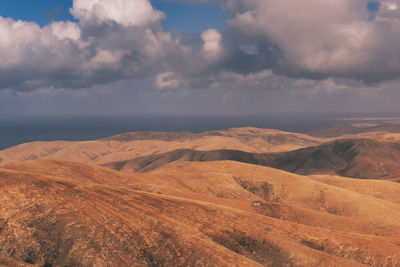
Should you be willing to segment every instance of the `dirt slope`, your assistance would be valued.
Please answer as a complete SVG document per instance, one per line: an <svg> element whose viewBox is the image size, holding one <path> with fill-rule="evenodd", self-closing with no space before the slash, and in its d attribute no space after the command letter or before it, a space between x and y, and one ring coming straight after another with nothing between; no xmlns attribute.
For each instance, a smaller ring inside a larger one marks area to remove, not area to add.
<svg viewBox="0 0 400 267"><path fill-rule="evenodd" d="M69 162L49 161L29 161L17 163L0 170L0 253L1 259L13 259L23 263L33 263L42 266L140 266L157 265L192 266L196 265L233 266L358 266L366 265L393 266L400 264L400 206L395 195L400 193L400 185L383 181L370 181L368 193L364 189L352 190L359 187L355 179L352 184L343 178L324 176L309 177L292 174L269 168L234 162L180 162L143 174L132 174L119 172L96 166Z"/></svg>

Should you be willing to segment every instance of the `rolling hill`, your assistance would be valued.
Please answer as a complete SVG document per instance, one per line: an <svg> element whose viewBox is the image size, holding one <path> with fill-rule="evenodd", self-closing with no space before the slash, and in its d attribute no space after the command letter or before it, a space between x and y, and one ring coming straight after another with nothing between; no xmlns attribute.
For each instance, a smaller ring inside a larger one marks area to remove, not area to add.
<svg viewBox="0 0 400 267"><path fill-rule="evenodd" d="M381 131L352 133L336 137L314 137L303 134L253 128L238 128L197 134L191 133L141 132L123 134L92 141L63 141L26 143L0 152L0 266L236 266L400 266L400 184L392 181L400 181L400 134Z"/></svg>
<svg viewBox="0 0 400 267"><path fill-rule="evenodd" d="M229 161L209 162L177 162L144 174L129 174L97 166L70 162L41 160L16 163L0 170L0 263L9 266L35 264L39 266L161 266L165 265L184 266L197 265L230 266L395 266L400 264L400 185L385 181L362 181L329 176L302 176L264 167Z"/></svg>
<svg viewBox="0 0 400 267"><path fill-rule="evenodd" d="M119 170L134 172L136 171L145 172L175 161L205 161L230 160L259 165L272 167L294 173L303 174L335 174L347 177L370 179L391 179L396 180L400 178L400 147L399 143L382 142L371 139L339 139L317 146L309 147L293 151L277 153L251 153L242 151L230 150L201 151L193 150L177 150L165 153L141 157L125 161L120 161L107 164L104 166Z"/></svg>
<svg viewBox="0 0 400 267"><path fill-rule="evenodd" d="M323 129L309 133L312 136L323 138L351 137L356 137L371 136L375 135L376 136L389 134L394 133L400 133L400 123L398 120L391 122L385 122L365 123L343 124L338 125L333 127Z"/></svg>
<svg viewBox="0 0 400 267"><path fill-rule="evenodd" d="M352 138L337 137L333 139L329 138L313 137L303 134L264 129L250 128L235 128L225 130L204 132L199 134L189 133L147 132L139 132L127 133L93 141L73 142L60 141L28 143L0 151L0 166L5 166L12 163L27 160L47 159L64 160L107 166L118 170L129 171L147 171L177 160L200 161L232 160L272 167L299 174L334 174L356 178L379 179L390 179L397 180L400 176L399 152L400 134L383 134L373 135L377 132L364 132ZM362 126L369 128L373 126Z"/></svg>
<svg viewBox="0 0 400 267"><path fill-rule="evenodd" d="M0 166L4 166L11 163L25 160L48 159L73 161L87 163L92 163L100 165L116 161L126 160L142 156L162 153L179 149L193 149L205 151L210 150L227 149L258 153L282 151L288 151L313 145L321 144L323 140L319 138L309 136L304 134L287 132L276 130L261 129L248 127L206 132L198 134L190 133L146 132L139 132L127 133L93 141L73 142L59 141L26 143L0 151Z"/></svg>

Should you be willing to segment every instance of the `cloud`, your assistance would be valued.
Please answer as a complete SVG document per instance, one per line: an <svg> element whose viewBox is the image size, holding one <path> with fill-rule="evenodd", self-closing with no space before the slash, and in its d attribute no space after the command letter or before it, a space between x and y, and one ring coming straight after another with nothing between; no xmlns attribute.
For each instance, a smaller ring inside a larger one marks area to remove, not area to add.
<svg viewBox="0 0 400 267"><path fill-rule="evenodd" d="M60 79L62 75L61 70L67 75L76 75L83 59L83 55L79 51L79 43L78 41L80 29L73 23L67 22L58 22L44 28L40 28L37 24L20 21L16 21L0 17L0 33L2 37L0 41L0 88L12 88L24 90L46 82L56 78L54 76L59 71Z"/></svg>
<svg viewBox="0 0 400 267"><path fill-rule="evenodd" d="M369 14L366 0L331 0L323 1L313 0L301 1L283 0L279 1L267 0L247 0L243 1L227 0L227 6L235 16L229 23L230 27L244 35L256 44L262 44L276 47L281 53L278 66L274 66L275 72L294 77L303 77L321 79L332 77L360 79L367 83L376 82L400 76L400 55L398 49L400 45L399 30L397 18L397 1L381 1L381 9L376 13L377 20L368 20Z"/></svg>
<svg viewBox="0 0 400 267"><path fill-rule="evenodd" d="M151 4L148 0L112 0L114 1L106 0L73 0L73 6L70 11L78 19L85 23L99 23L111 21L122 25L126 27L131 26L140 26L159 21L166 16L161 12L157 10L154 10Z"/></svg>
<svg viewBox="0 0 400 267"><path fill-rule="evenodd" d="M379 0L379 8L372 18L368 7L368 0L329 0L325 1L311 0L302 1L284 0L279 1L269 0L228 0L217 2L232 14L228 24L228 30L223 33L211 29L201 33L202 55L205 60L197 59L195 71L182 70L189 81L186 83L196 88L206 88L211 86L226 73L248 76L270 70L276 75L295 79L316 80L328 80L335 79L351 83L355 81L370 85L389 80L397 80L400 76L400 21L400 0ZM264 89L270 88L269 83L264 83ZM243 88L249 88L252 84L243 85ZM199 1L188 0L192 3L199 3ZM222 81L216 83L221 85Z"/></svg>
<svg viewBox="0 0 400 267"><path fill-rule="evenodd" d="M180 54L184 54L186 48L168 32L164 32L159 24L164 15L161 11L154 10L148 0L128 0L124 1L98 0L75 0L70 12L81 21L76 23L68 21L62 22L54 22L44 27L40 27L36 23L10 19L0 17L0 33L2 37L0 41L0 89L10 89L20 91L26 91L49 87L60 88L87 88L92 86L130 78L153 76L165 71L177 62Z"/></svg>
<svg viewBox="0 0 400 267"><path fill-rule="evenodd" d="M35 23L0 18L0 89L28 91L40 88L85 88L125 80L148 78L152 80L156 89L161 90L180 88L242 88L275 90L287 87L304 91L303 86L291 86L286 80L297 79L309 81L316 80L358 82L373 84L400 78L400 0L381 0L373 19L366 0L306 0L302 1L284 0L227 0L215 1L232 15L227 24L228 28L224 33L211 28L195 36L166 32L160 25L166 14L153 8L149 0L74 0L71 12L80 22L54 22L42 28ZM214 3L207 0L199 0L195 3Z"/></svg>
<svg viewBox="0 0 400 267"><path fill-rule="evenodd" d="M398 22L400 18L400 1L396 0L381 0L379 3L379 9L376 13L375 15L375 19L376 21L392 23L394 21Z"/></svg>
<svg viewBox="0 0 400 267"><path fill-rule="evenodd" d="M45 29L49 29L51 34L52 34L60 40L65 40L69 39L75 41L79 41L79 40L81 36L81 30L78 24L71 22L53 22L53 23L46 27Z"/></svg>
<svg viewBox="0 0 400 267"><path fill-rule="evenodd" d="M156 77L154 84L159 91L163 91L169 89L175 89L181 86L186 82L180 78L176 73L172 72L162 72L164 73L159 73Z"/></svg>
<svg viewBox="0 0 400 267"><path fill-rule="evenodd" d="M222 42L222 36L220 32L218 30L214 29L208 29L201 34L201 38L203 42L203 45L202 50L206 58L211 61L216 60L220 57L223 51Z"/></svg>
<svg viewBox="0 0 400 267"><path fill-rule="evenodd" d="M98 49L97 53L96 54L91 60L92 65L94 69L109 68L118 68L118 66L120 62L124 55L124 51L117 51L101 49Z"/></svg>

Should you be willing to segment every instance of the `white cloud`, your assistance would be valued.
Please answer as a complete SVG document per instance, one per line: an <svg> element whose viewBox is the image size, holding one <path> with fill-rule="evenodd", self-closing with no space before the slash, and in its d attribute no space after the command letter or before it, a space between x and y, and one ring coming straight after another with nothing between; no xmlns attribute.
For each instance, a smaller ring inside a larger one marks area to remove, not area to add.
<svg viewBox="0 0 400 267"><path fill-rule="evenodd" d="M78 41L80 39L81 35L81 30L78 24L76 23L70 22L66 21L68 22L54 22L44 29L49 28L52 34L56 36L59 40L63 40L70 39L74 41Z"/></svg>
<svg viewBox="0 0 400 267"><path fill-rule="evenodd" d="M392 0L384 0L380 1L380 7L376 15L376 20L383 21L399 20L400 18L400 1Z"/></svg>
<svg viewBox="0 0 400 267"><path fill-rule="evenodd" d="M289 84L283 80L287 76L309 82L313 80L345 79L361 80L368 83L394 79L400 77L400 25L399 0L380 0L381 7L373 21L368 20L369 13L364 0L308 0L304 1L282 0L226 0L224 5L232 14L228 31L222 32L211 28L193 38L164 31L159 23L165 15L152 7L150 0L74 0L71 12L80 22L54 22L44 27L28 22L0 18L0 87L23 91L42 87L63 88L85 88L126 79L149 78L159 90L183 87L206 88L253 88L258 89L281 88ZM292 87L302 89L306 86L297 85ZM180 38L188 38L181 42Z"/></svg>
<svg viewBox="0 0 400 267"><path fill-rule="evenodd" d="M116 51L102 49L98 49L97 53L91 60L91 64L92 62L94 69L101 68L117 68L120 64L120 62L126 52L118 50Z"/></svg>
<svg viewBox="0 0 400 267"><path fill-rule="evenodd" d="M176 73L172 72L164 72L157 75L154 83L158 90L163 91L167 89L175 89L181 86L185 83Z"/></svg>
<svg viewBox="0 0 400 267"><path fill-rule="evenodd" d="M328 0L324 1L316 0L299 1L285 0L276 1L272 0L228 0L228 6L234 14L234 18L229 22L232 27L255 42L262 42L279 47L282 57L280 68L298 75L302 73L309 76L316 75L322 77L345 77L361 79L368 81L378 81L400 76L400 55L397 50L400 45L399 25L394 16L397 11L397 1L381 1L382 5L376 20L368 20L369 13L366 0ZM384 17L386 23L381 23Z"/></svg>
<svg viewBox="0 0 400 267"><path fill-rule="evenodd" d="M32 90L42 87L67 88L83 88L125 79L150 76L172 68L176 59L187 51L171 33L162 31L160 25L156 25L164 15L160 11L154 10L148 0L135 0L119 1L109 0L87 1L75 0L72 10L75 16L81 20L80 22L54 22L44 27L32 22L17 21L0 17L0 89L8 88L21 91ZM101 24L109 19L125 27L116 26L112 23Z"/></svg>
<svg viewBox="0 0 400 267"><path fill-rule="evenodd" d="M247 88L254 89L269 89L268 87L271 81L279 79L280 78L276 76L269 70L265 70L260 72L252 73L245 75L232 72L223 72L215 77L215 79L211 86L215 88L228 88L243 89Z"/></svg>
<svg viewBox="0 0 400 267"><path fill-rule="evenodd" d="M71 53L73 49L73 43L77 37L79 31L73 23L58 23L41 29L37 24L9 19L0 17L0 70L5 71L14 69L15 73L23 69L32 71L32 74L45 69L49 70L58 66L64 66L69 63L73 59ZM70 38L70 42L64 42L66 38Z"/></svg>
<svg viewBox="0 0 400 267"><path fill-rule="evenodd" d="M203 46L202 50L205 56L208 60L217 60L221 55L223 51L222 40L222 36L220 32L218 30L214 29L208 29L201 34L201 38L203 42Z"/></svg>
<svg viewBox="0 0 400 267"><path fill-rule="evenodd" d="M142 26L147 24L157 22L166 16L158 10L154 10L151 4L148 0L74 0L71 12L74 16L84 22L95 23L100 23L109 21L113 21L126 27L131 26Z"/></svg>

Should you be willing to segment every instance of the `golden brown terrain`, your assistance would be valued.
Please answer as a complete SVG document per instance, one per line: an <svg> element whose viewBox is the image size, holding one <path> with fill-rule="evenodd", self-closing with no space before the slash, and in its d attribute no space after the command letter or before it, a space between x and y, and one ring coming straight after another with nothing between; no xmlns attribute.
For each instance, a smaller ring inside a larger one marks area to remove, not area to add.
<svg viewBox="0 0 400 267"><path fill-rule="evenodd" d="M74 142L59 141L47 142L35 142L23 144L0 151L0 166L5 166L14 162L42 159L64 160L101 165L128 172L147 171L175 161L202 161L231 160L276 168L299 174L333 174L355 178L399 180L400 174L400 134L393 132L400 127L396 124L391 126L387 125L363 124L357 125L338 126L334 128L319 131L326 134L343 133L343 135L330 138L316 137L306 134L287 132L276 130L252 128L238 128L200 133L139 132L127 133L92 141ZM357 128L357 131L347 130Z"/></svg>
<svg viewBox="0 0 400 267"><path fill-rule="evenodd" d="M228 161L197 163L184 162L173 164L145 174L129 174L91 165L56 161L28 161L14 164L0 170L0 196L1 206L0 255L5 259L42 266L196 266L200 265L215 266L392 266L400 265L400 185L391 182L350 180L332 176L332 183L329 176L300 176L269 168Z"/></svg>
<svg viewBox="0 0 400 267"><path fill-rule="evenodd" d="M323 139L309 136L304 134L287 132L276 130L249 128L239 128L217 131L204 132L199 134L187 133L149 132L138 132L122 134L107 138L92 141L74 142L57 141L49 142L35 142L23 144L0 151L0 166L4 166L11 163L26 160L45 159L66 160L87 163L93 163L99 165L117 161L126 160L142 156L167 152L178 149L193 149L205 151L209 150L228 149L259 153L288 151L313 145L321 144Z"/></svg>
<svg viewBox="0 0 400 267"><path fill-rule="evenodd" d="M396 134L400 133L400 120L397 118L393 118L393 121L384 121L380 122L378 121L374 123L362 123L346 124L334 126L330 128L327 128L310 133L309 135L323 138L344 137L358 137L378 135Z"/></svg>
<svg viewBox="0 0 400 267"><path fill-rule="evenodd" d="M103 165L111 168L128 172L144 172L155 169L172 162L181 161L208 161L229 160L271 167L299 174L334 174L347 177L369 179L382 179L400 181L400 143L379 141L372 138L359 138L357 139L339 139L316 146L309 147L287 152L273 153L253 153L235 150L224 150L202 151L186 149L176 150L164 153L145 156L136 158L108 163Z"/></svg>
<svg viewBox="0 0 400 267"><path fill-rule="evenodd" d="M400 150L396 133L366 134L329 138L313 137L302 134L252 128L239 128L198 134L184 133L129 133L94 141L78 142L38 142L25 144L1 151L0 184L0 266L248 266L400 266L400 183L393 183L400 175ZM381 180L365 180L341 177L336 174L364 178L377 178Z"/></svg>

